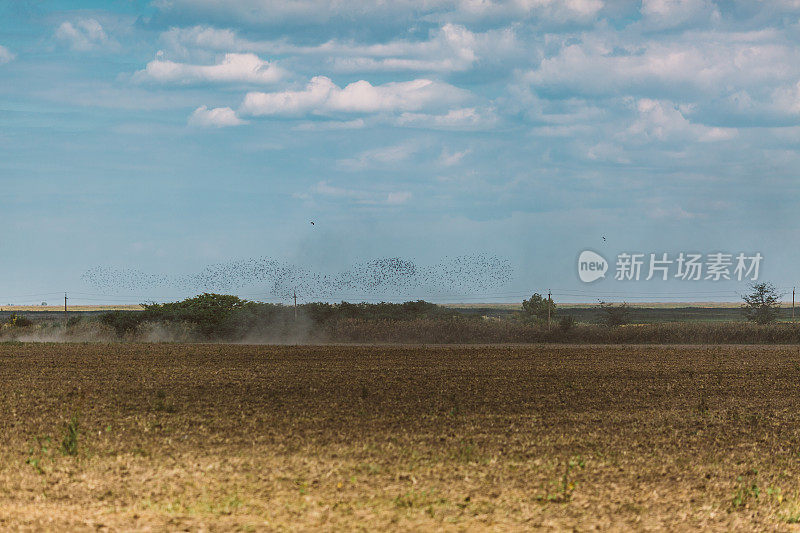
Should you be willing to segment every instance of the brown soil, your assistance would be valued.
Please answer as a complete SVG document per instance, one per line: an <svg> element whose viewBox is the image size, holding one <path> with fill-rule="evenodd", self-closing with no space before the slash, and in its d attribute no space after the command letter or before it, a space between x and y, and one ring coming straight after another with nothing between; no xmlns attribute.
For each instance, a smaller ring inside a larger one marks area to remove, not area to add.
<svg viewBox="0 0 800 533"><path fill-rule="evenodd" d="M341 346L292 347L150 344L1 344L0 353L0 530L309 530L411 530L646 529L789 530L800 517L800 350L796 347L523 346L441 347ZM78 446L75 457L60 452L68 419L77 412Z"/></svg>

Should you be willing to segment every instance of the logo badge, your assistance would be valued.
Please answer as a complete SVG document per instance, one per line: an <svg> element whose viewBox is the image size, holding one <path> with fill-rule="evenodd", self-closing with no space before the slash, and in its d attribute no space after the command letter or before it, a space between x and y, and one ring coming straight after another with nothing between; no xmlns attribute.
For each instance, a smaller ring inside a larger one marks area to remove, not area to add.
<svg viewBox="0 0 800 533"><path fill-rule="evenodd" d="M580 253L578 260L578 273L581 280L586 283L590 283L604 277L608 269L608 262L600 255L590 250L586 250Z"/></svg>

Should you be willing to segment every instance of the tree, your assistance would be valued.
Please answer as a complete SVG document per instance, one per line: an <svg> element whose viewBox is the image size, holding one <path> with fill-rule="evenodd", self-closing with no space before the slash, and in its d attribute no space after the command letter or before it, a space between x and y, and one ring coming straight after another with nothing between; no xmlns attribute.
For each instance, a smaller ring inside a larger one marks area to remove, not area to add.
<svg viewBox="0 0 800 533"><path fill-rule="evenodd" d="M552 300L546 299L539 293L534 293L531 298L522 302L523 312L526 316L535 318L541 321L546 321L548 318L548 309L551 320L556 314L556 305Z"/></svg>
<svg viewBox="0 0 800 533"><path fill-rule="evenodd" d="M763 282L751 285L751 292L743 296L744 303L742 306L745 317L750 321L760 324L768 324L776 320L779 314L780 300L781 296L776 289L771 283Z"/></svg>
<svg viewBox="0 0 800 533"><path fill-rule="evenodd" d="M627 303L615 304L599 300L599 309L601 313L601 321L606 325L610 327L617 327L628 323L629 320L630 308Z"/></svg>

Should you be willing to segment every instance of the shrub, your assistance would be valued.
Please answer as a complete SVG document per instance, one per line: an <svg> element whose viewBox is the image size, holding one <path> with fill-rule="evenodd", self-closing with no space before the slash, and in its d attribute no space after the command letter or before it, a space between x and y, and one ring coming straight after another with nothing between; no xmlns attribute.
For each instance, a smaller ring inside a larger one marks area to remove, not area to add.
<svg viewBox="0 0 800 533"><path fill-rule="evenodd" d="M15 313L9 315L6 323L12 327L27 327L32 325L33 321L22 315L19 315Z"/></svg>
<svg viewBox="0 0 800 533"><path fill-rule="evenodd" d="M389 303L383 302L375 304L342 302L337 304L318 302L301 305L300 308L307 317L318 324L322 324L330 320L337 319L395 320L411 320L420 318L447 317L459 316L459 312L422 300L399 303Z"/></svg>
<svg viewBox="0 0 800 533"><path fill-rule="evenodd" d="M113 328L117 336L121 338L127 335L135 333L141 322L143 322L143 317L141 312L131 311L114 311L105 313L100 316L100 322L105 325L109 326Z"/></svg>
<svg viewBox="0 0 800 533"><path fill-rule="evenodd" d="M242 299L236 296L207 293L181 301L162 304L146 304L144 311L140 313L142 321L163 322L187 322L193 324L201 335L207 338L231 339L249 323L252 323L253 314L258 314L254 308L259 305Z"/></svg>
<svg viewBox="0 0 800 533"><path fill-rule="evenodd" d="M627 324L629 320L630 309L627 303L615 304L602 301L599 301L599 308L601 316L601 322L610 327L617 327Z"/></svg>
<svg viewBox="0 0 800 533"><path fill-rule="evenodd" d="M571 315L564 315L559 320L559 327L563 332L567 332L573 329L575 325L575 318Z"/></svg>

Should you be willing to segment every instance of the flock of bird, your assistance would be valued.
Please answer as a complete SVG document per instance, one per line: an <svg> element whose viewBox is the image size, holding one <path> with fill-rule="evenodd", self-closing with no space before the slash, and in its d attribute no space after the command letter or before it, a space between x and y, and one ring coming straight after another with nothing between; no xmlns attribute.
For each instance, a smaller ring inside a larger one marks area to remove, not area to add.
<svg viewBox="0 0 800 533"><path fill-rule="evenodd" d="M487 253L445 258L433 265L419 265L413 261L397 257L376 259L358 263L339 273L325 273L311 270L282 261L266 257L239 260L210 265L195 273L178 275L155 274L134 270L100 266L90 269L82 275L82 280L95 289L116 294L121 292L158 290L167 288L188 293L214 292L221 293L240 293L244 289L252 289L266 297L281 298L291 297L295 292L307 301L311 298L340 298L349 300L397 296L428 295L465 295L483 293L504 287L513 277L513 268L508 260Z"/></svg>

